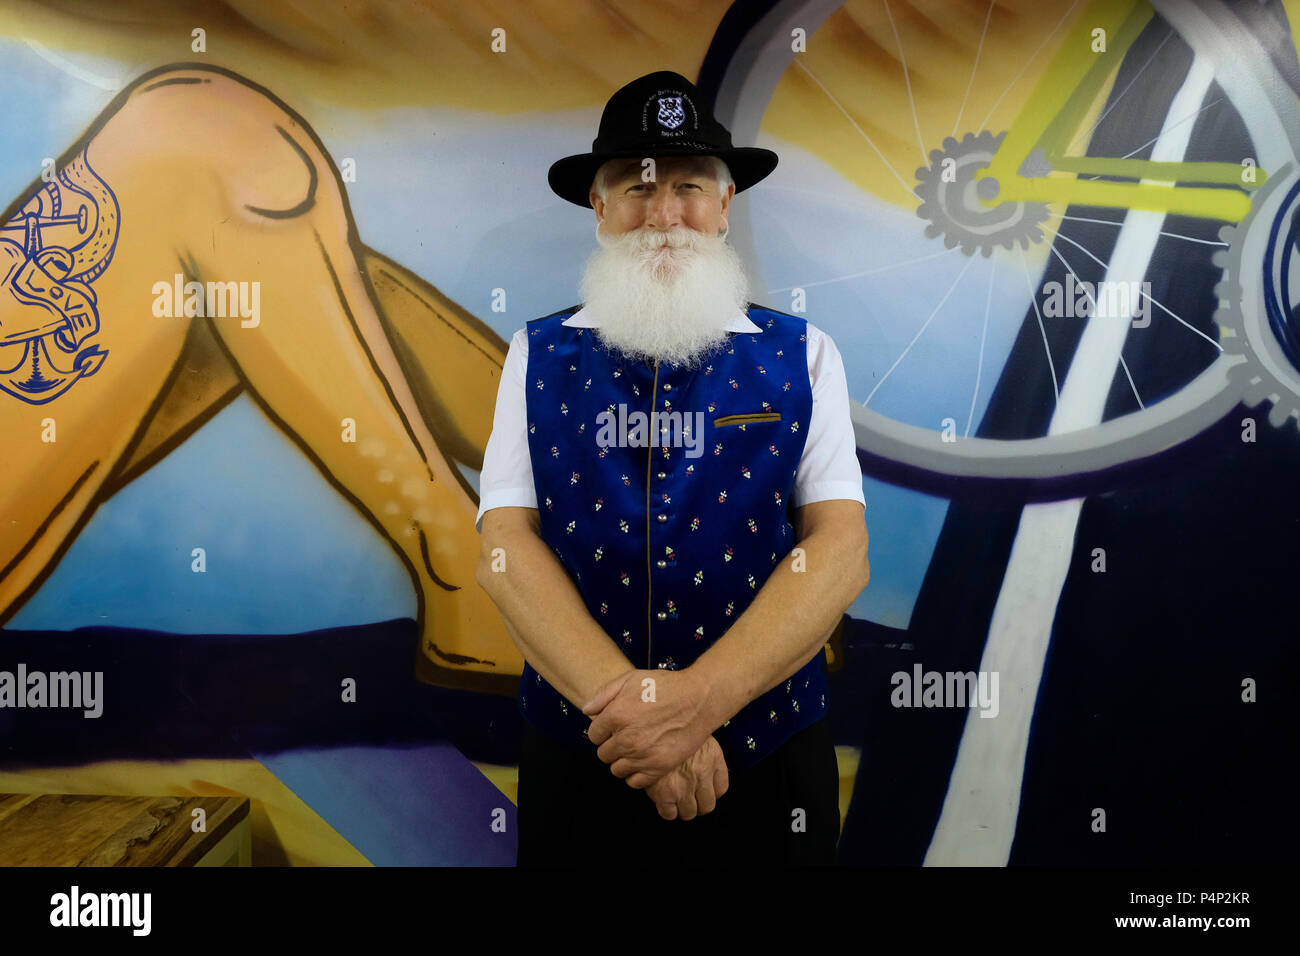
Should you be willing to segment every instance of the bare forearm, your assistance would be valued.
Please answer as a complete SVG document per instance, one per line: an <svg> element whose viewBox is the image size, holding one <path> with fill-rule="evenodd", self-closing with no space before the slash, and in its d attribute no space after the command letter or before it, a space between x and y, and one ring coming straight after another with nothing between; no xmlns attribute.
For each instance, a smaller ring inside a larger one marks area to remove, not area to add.
<svg viewBox="0 0 1300 956"><path fill-rule="evenodd" d="M591 616L574 585L550 548L539 538L529 533L515 533L486 542L477 580L499 608L507 629L523 656L541 676L578 708L586 704L601 686L634 667ZM502 547L503 569L493 571L492 548Z"/></svg>
<svg viewBox="0 0 1300 956"><path fill-rule="evenodd" d="M797 570L792 551L778 564L750 605L731 628L691 666L701 671L708 690L709 722L716 727L742 709L746 704L794 674L819 652L847 608L865 586L869 574L865 534L860 540L828 532L811 534L799 541L804 570Z"/></svg>

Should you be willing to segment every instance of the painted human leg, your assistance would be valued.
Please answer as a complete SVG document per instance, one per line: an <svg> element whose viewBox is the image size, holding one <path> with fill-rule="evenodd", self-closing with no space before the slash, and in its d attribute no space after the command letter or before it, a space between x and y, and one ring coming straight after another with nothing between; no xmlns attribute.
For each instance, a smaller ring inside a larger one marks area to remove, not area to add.
<svg viewBox="0 0 1300 956"><path fill-rule="evenodd" d="M120 295L131 297L126 313L149 318L154 330L183 327L185 319L152 316L156 284L170 283L178 270L186 282L213 283L227 294L256 289L255 313L207 319L251 393L343 494L356 503L405 560L418 586L423 641L448 653L447 663L486 675L513 670L516 653L495 609L473 580L479 545L473 527L475 505L458 482L422 420L378 319L369 286L356 261L359 244L331 165L313 136L270 95L218 71L187 69L157 75L138 84L88 145L89 160L124 195L123 220L135 220L135 229L123 226L118 255L131 246L136 272ZM355 423L355 441L347 441L345 419Z"/></svg>
<svg viewBox="0 0 1300 956"><path fill-rule="evenodd" d="M0 438L4 444L0 488L0 622L7 621L36 589L92 512L102 486L147 415L179 356L188 329L184 321L163 323L152 319L141 289L163 260L175 256L146 225L151 210L110 170L94 170L79 147L60 164L57 177L37 183L4 215L0 237Z"/></svg>

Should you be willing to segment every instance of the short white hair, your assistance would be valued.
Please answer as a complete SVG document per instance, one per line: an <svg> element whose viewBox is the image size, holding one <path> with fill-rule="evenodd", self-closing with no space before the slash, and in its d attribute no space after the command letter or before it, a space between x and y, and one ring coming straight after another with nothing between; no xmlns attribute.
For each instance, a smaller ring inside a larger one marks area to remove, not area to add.
<svg viewBox="0 0 1300 956"><path fill-rule="evenodd" d="M591 189L596 192L602 201L607 201L607 197L611 179L615 171L628 161L626 157L605 162L598 170L594 178ZM705 160L711 170L711 174L718 184L720 193L724 193L734 182L728 168L723 160L716 156L704 156L699 158Z"/></svg>

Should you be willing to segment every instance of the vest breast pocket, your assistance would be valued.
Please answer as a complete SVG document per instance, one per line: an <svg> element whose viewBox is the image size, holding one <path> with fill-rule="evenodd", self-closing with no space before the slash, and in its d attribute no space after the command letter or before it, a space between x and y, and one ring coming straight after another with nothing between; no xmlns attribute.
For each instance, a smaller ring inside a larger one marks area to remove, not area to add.
<svg viewBox="0 0 1300 956"><path fill-rule="evenodd" d="M744 425L767 422L780 422L782 413L775 411L761 412L728 415L716 418L712 421L715 427L720 427L734 425Z"/></svg>

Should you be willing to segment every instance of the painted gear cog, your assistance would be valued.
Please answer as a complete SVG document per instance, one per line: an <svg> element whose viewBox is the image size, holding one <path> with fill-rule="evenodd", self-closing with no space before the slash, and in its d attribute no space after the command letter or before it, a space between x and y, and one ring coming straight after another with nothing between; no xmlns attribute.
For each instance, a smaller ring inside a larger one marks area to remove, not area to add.
<svg viewBox="0 0 1300 956"><path fill-rule="evenodd" d="M1229 375L1247 405L1253 407L1266 400L1270 402L1269 423L1279 428L1294 420L1300 429L1300 313L1291 302L1300 292L1300 255L1293 257L1296 234L1300 227L1300 176L1293 162L1276 171L1254 196L1250 213L1236 226L1223 226L1219 237L1229 248L1215 253L1213 261L1225 271L1215 290L1221 304L1214 316L1225 354L1242 356L1246 360L1231 367Z"/></svg>
<svg viewBox="0 0 1300 956"><path fill-rule="evenodd" d="M922 202L916 214L929 221L924 233L931 238L942 235L947 249L960 244L965 255L970 256L978 250L987 258L998 244L1010 250L1018 243L1025 249L1044 238L1038 224L1046 220L1049 214L1046 204L1035 202L1004 202L992 208L985 207L979 200L997 198L997 181L988 177L977 182L973 177L977 171L988 166L1005 136L1005 131L997 135L985 130L978 134L966 133L960 142L950 136L943 141L943 148L930 151L931 166L916 169L918 183L915 192Z"/></svg>

